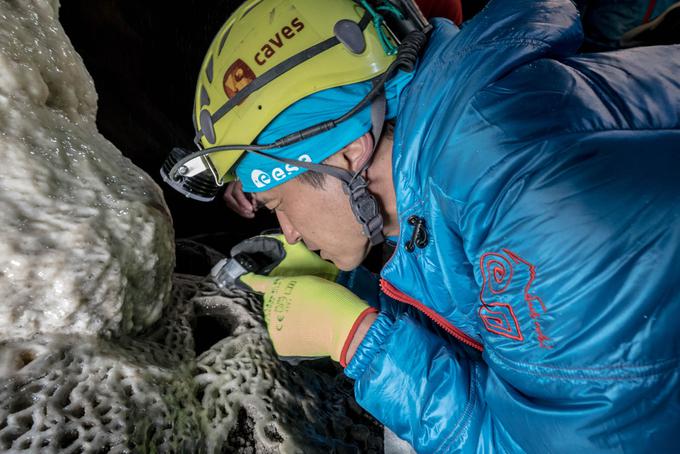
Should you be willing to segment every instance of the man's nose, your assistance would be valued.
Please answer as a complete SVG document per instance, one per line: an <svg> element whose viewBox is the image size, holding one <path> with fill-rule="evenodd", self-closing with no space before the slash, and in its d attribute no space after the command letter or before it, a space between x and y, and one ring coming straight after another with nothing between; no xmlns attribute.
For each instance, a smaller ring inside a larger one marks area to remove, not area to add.
<svg viewBox="0 0 680 454"><path fill-rule="evenodd" d="M282 231L286 240L290 244L294 244L301 240L302 238L301 234L297 231L293 225L284 213L276 211L276 215Z"/></svg>

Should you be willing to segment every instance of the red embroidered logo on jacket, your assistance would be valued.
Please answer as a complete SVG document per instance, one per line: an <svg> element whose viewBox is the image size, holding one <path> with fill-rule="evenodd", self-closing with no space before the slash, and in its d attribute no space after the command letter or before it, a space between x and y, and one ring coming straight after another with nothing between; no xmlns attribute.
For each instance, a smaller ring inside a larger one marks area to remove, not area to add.
<svg viewBox="0 0 680 454"><path fill-rule="evenodd" d="M524 335L515 311L520 309L519 304L527 307L540 347L549 349L554 347L549 344L550 338L543 333L540 318L547 310L541 298L529 292L536 277L536 271L533 265L508 249L502 249L502 253L484 253L480 259L480 267L483 281L480 296L481 305L478 312L487 330L496 334L519 341L524 341Z"/></svg>

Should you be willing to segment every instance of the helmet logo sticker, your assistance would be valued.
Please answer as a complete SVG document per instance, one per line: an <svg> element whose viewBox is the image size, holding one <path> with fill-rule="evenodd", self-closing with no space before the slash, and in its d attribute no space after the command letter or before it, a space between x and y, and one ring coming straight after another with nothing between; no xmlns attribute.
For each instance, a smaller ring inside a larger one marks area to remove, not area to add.
<svg viewBox="0 0 680 454"><path fill-rule="evenodd" d="M286 41L294 38L298 33L304 29L305 25L297 16L291 20L290 24L283 27L270 38L260 49L261 50L254 55L255 62L260 66L265 64L269 58L275 55L276 51L284 46Z"/></svg>
<svg viewBox="0 0 680 454"><path fill-rule="evenodd" d="M228 98L232 98L240 91L249 85L252 81L256 79L256 76L250 67L241 59L238 59L232 63L224 74L223 85L224 90Z"/></svg>
<svg viewBox="0 0 680 454"><path fill-rule="evenodd" d="M251 178L253 182L257 188L263 188L271 182L271 178L267 173L262 171L258 169L256 169L251 172Z"/></svg>

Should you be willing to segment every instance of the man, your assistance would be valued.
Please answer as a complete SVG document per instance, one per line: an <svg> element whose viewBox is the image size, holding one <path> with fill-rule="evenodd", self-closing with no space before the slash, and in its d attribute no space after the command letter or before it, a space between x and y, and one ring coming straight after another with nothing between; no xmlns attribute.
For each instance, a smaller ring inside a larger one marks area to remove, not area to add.
<svg viewBox="0 0 680 454"><path fill-rule="evenodd" d="M577 56L583 37L575 7L567 0L494 1L460 30L445 20L433 20L434 28L413 72L398 71L385 84L384 118L395 123L380 129L380 103L375 101L335 127L301 141L264 151L282 162L252 153L224 158L232 151L215 148L210 156L213 171L223 177L233 171L257 203L275 211L288 244L281 245L288 254L269 275L249 273L240 281L265 295L265 317L275 350L282 356L308 357L329 356L346 366L345 373L355 380L356 401L420 452L526 452L671 451L680 425L680 336L675 326L680 315L680 225L680 80L680 47L668 46ZM208 54L199 84L196 114L198 136L204 147L243 143L269 144L298 130L341 116L371 91L373 74L323 86L317 74L348 67L340 54L313 66L313 58L294 82L249 92L230 104L240 117L228 118L215 113L230 101L215 87L235 57L219 57L247 44L251 32L272 37L257 44L245 64L265 62L283 50L278 35L331 29L323 24L339 1L324 4L325 15L314 20L304 1L249 1L230 18ZM395 252L381 272L380 293L374 278L358 267L380 233L396 244ZM375 232L372 214L353 203L355 183L365 181L382 217L380 232ZM361 47L350 41L345 52L360 65ZM296 89L305 93L283 107L278 99ZM262 237L234 251L266 249ZM300 241L336 265L343 273L304 248ZM318 166L305 173L307 163L321 163L341 171ZM372 55L383 73L389 65ZM352 5L358 22L365 10Z"/></svg>

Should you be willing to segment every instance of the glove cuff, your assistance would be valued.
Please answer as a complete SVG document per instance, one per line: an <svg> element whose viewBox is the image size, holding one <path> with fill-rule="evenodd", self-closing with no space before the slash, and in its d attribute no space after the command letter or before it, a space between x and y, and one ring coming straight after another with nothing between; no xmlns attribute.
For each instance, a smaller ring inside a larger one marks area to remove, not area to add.
<svg viewBox="0 0 680 454"><path fill-rule="evenodd" d="M376 308L372 307L368 307L363 311L361 312L355 321L350 330L345 341L340 354L339 361L342 367L345 368L347 365L347 361L346 356L349 348L359 327L364 319L370 314L379 312Z"/></svg>

